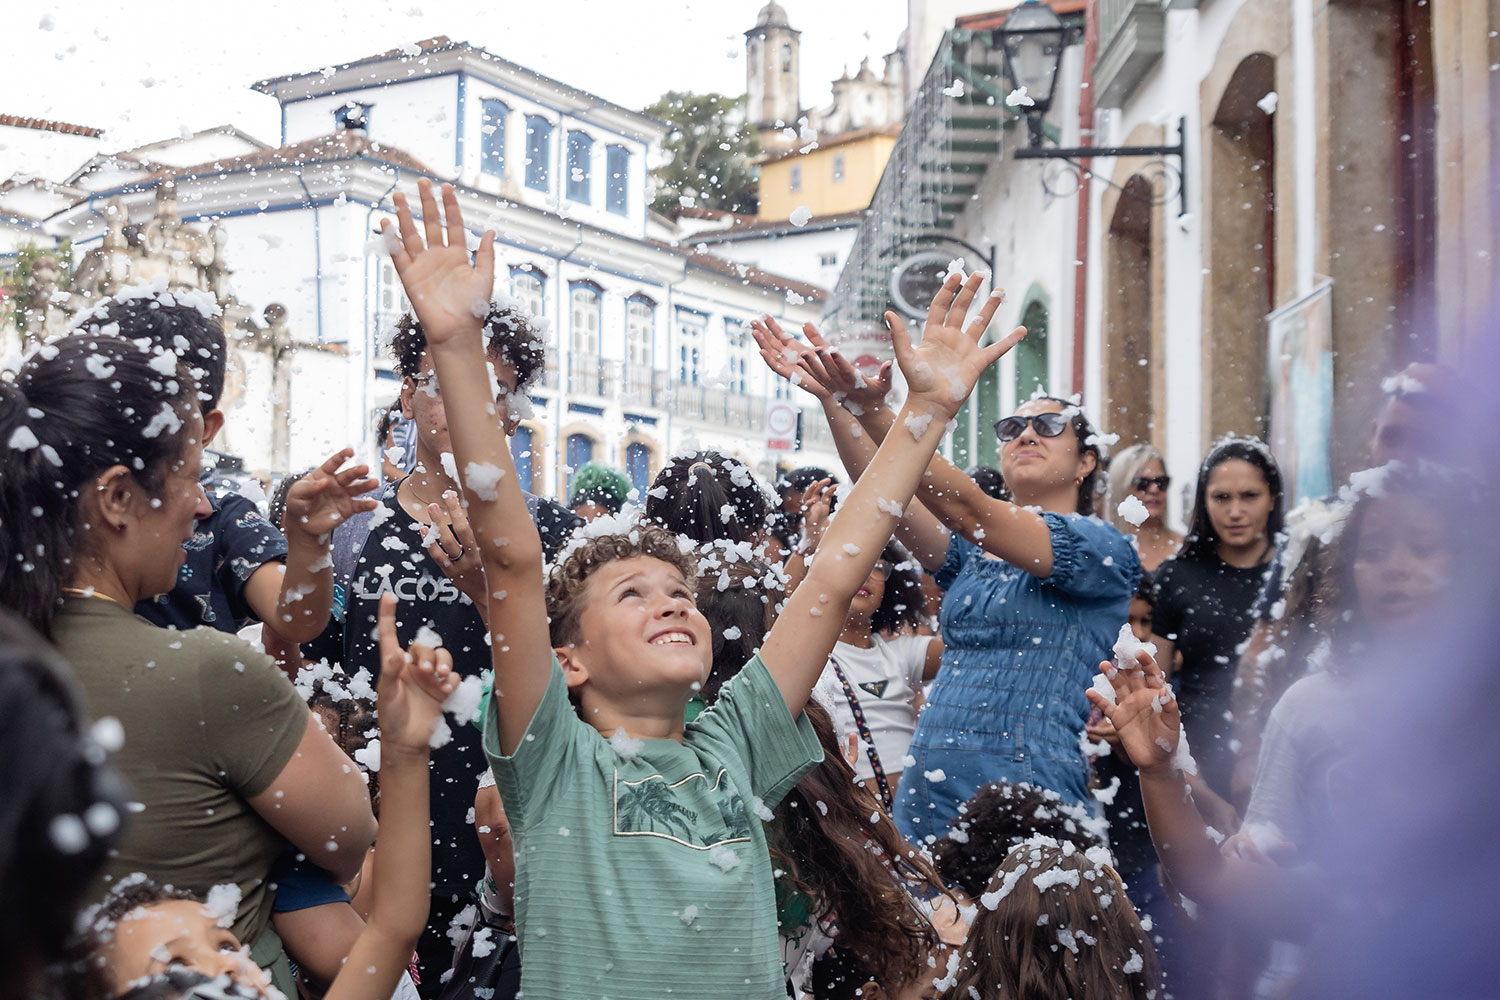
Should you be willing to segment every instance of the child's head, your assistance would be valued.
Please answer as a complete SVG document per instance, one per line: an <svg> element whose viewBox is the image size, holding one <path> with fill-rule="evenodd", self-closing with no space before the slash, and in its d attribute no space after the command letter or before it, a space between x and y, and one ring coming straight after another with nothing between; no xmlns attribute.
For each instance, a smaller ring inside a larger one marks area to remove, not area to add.
<svg viewBox="0 0 1500 1000"><path fill-rule="evenodd" d="M1094 831L1095 823L1084 808L1063 802L1056 792L1022 783L995 782L982 786L961 806L948 834L931 845L932 860L946 881L973 899L981 895L993 872L1011 849L1038 835L1060 842L1067 841L1081 851L1104 843Z"/></svg>
<svg viewBox="0 0 1500 1000"><path fill-rule="evenodd" d="M904 548L894 541L887 544L875 566L851 604L851 615L862 611L868 605L871 631L883 634L896 634L907 626L914 628L923 623L926 600L923 592L920 568Z"/></svg>
<svg viewBox="0 0 1500 1000"><path fill-rule="evenodd" d="M701 451L672 458L656 477L646 498L646 514L648 519L698 543L721 541L754 543L767 524L771 500L744 463L718 452Z"/></svg>
<svg viewBox="0 0 1500 1000"><path fill-rule="evenodd" d="M164 292L158 295L122 296L103 300L80 318L75 327L78 332L97 334L111 333L136 342L146 341L146 349L171 351L197 382L197 396L204 419L204 445L210 444L223 422L223 415L218 409L224 388L227 358L227 342L218 316L219 309L208 296Z"/></svg>
<svg viewBox="0 0 1500 1000"><path fill-rule="evenodd" d="M664 713L674 701L680 713L683 702L704 683L712 663L712 647L708 624L695 602L696 562L670 531L648 522L629 524L606 523L611 532L576 536L549 573L546 592L552 643L586 721L600 705L633 707L647 716Z"/></svg>
<svg viewBox="0 0 1500 1000"><path fill-rule="evenodd" d="M953 998L1068 997L1078 1000L1154 997L1160 986L1157 958L1147 935L1103 847L1081 852L1070 842L1040 837L1014 848L990 878L965 942L956 982L946 995Z"/></svg>
<svg viewBox="0 0 1500 1000"><path fill-rule="evenodd" d="M530 409L524 394L544 369L545 348L532 320L515 306L491 301L484 323L487 361L493 369L498 391L495 402L498 422L510 436ZM391 343L391 351L402 386L400 400L403 417L416 421L419 449L431 463L444 452L451 452L446 411L434 369L427 355L427 341L420 323L410 312L399 319Z"/></svg>
<svg viewBox="0 0 1500 1000"><path fill-rule="evenodd" d="M230 996L270 997L268 979L229 928L233 914L222 914L189 894L139 876L121 880L98 907L89 914L80 957L95 997L111 998L151 989L151 996L179 997L187 980L183 974L194 974L241 988Z"/></svg>
<svg viewBox="0 0 1500 1000"><path fill-rule="evenodd" d="M1154 587L1149 577L1143 573L1130 603L1128 615L1128 620L1132 633L1138 641L1145 642L1149 641L1153 632L1154 600Z"/></svg>
<svg viewBox="0 0 1500 1000"><path fill-rule="evenodd" d="M586 521L592 521L600 517L619 514L628 498L631 490L630 480L622 473L598 462L589 462L580 467L574 475L571 491L570 508Z"/></svg>

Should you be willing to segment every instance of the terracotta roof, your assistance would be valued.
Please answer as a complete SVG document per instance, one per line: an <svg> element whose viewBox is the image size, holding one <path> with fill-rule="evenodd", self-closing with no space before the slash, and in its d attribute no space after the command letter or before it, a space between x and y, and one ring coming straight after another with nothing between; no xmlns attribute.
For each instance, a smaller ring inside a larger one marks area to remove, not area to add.
<svg viewBox="0 0 1500 1000"><path fill-rule="evenodd" d="M96 138L103 136L103 130L85 126L36 118L0 114L0 125L61 133Z"/></svg>
<svg viewBox="0 0 1500 1000"><path fill-rule="evenodd" d="M956 19L955 27L975 31L986 30L1002 27L1011 9L1007 9L963 16ZM1058 16L1082 13L1087 5L1086 0L1044 0Z"/></svg>
<svg viewBox="0 0 1500 1000"><path fill-rule="evenodd" d="M803 226L796 226L788 220L760 220L753 217L744 217L744 223L738 222L729 228L721 230L709 230L683 237L682 242L689 243L730 241L780 231L792 232L810 229L814 230L844 225L855 227L861 223L867 210L859 209L852 211L811 217Z"/></svg>
<svg viewBox="0 0 1500 1000"><path fill-rule="evenodd" d="M731 277L759 287L798 294L808 301L821 302L827 300L827 290L795 279L763 271L750 265L732 261L706 253L690 250L657 240L646 241L664 250L687 257L689 265L711 272Z"/></svg>
<svg viewBox="0 0 1500 1000"><path fill-rule="evenodd" d="M364 157L424 173L432 173L426 165L404 151L372 141L363 133L356 130L344 130L303 142L185 167L164 168L152 176L159 177L187 176L264 167L292 166L360 157Z"/></svg>
<svg viewBox="0 0 1500 1000"><path fill-rule="evenodd" d="M763 165L803 155L808 155L832 148L849 144L876 136L886 136L894 139L901 133L902 123L895 123L887 126L868 127L831 136L826 139L820 137L815 148L803 152L806 144L781 152L768 154L755 159L755 163Z"/></svg>
<svg viewBox="0 0 1500 1000"><path fill-rule="evenodd" d="M754 222L755 216L723 210L707 208L695 205L681 208L674 213L677 218L683 217L709 220L732 219L735 226Z"/></svg>

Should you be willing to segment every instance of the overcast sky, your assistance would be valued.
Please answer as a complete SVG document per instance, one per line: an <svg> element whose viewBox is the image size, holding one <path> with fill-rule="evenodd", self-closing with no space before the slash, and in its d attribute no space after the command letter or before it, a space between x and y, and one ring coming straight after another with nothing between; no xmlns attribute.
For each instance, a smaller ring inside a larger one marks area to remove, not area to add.
<svg viewBox="0 0 1500 1000"><path fill-rule="evenodd" d="M436 35L465 40L547 75L632 108L641 108L669 89L744 93L744 31L752 25L764 0L336 0L232 0L204 3L158 0L68 0L54 4L17 5L6 13L5 54L0 60L0 113L49 118L107 129L109 148L121 148L229 122L270 143L278 139L279 117L274 99L248 90L254 80L344 62ZM805 108L828 103L828 82L868 54L877 73L905 25L906 0L868 0L847 4L824 0L783 0L793 27L801 30L801 97Z"/></svg>

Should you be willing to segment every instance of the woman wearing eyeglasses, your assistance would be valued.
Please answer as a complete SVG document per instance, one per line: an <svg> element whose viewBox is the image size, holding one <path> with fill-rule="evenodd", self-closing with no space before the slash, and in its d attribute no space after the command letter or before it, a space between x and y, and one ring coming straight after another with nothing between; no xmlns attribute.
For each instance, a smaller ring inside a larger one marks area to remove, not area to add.
<svg viewBox="0 0 1500 1000"><path fill-rule="evenodd" d="M1138 443L1119 451L1111 460L1108 472L1108 486L1103 514L1121 533L1136 536L1138 554L1143 568L1148 573L1153 573L1162 562L1176 553L1182 544L1183 536L1170 528L1165 521L1167 491L1170 483L1160 451L1149 444ZM1132 495L1146 510L1146 520L1138 525L1120 514L1120 506Z"/></svg>
<svg viewBox="0 0 1500 1000"><path fill-rule="evenodd" d="M1038 397L997 423L999 465L1012 501L993 499L952 464L936 456L922 481L919 499L904 521L899 537L946 590L941 613L943 660L913 737L896 799L895 818L903 834L915 843L944 835L959 806L981 785L993 781L1026 782L1054 791L1071 803L1085 803L1088 770L1078 744L1090 710L1082 693L1125 622L1141 568L1134 549L1117 530L1092 515L1100 457L1091 426L1075 404ZM896 420L884 399L890 387L889 364L874 378L864 378L807 327L811 348L786 335L769 318L755 328L765 363L821 399L846 469L857 475ZM926 328L964 330L977 340L988 327L1000 300L993 293L967 325L963 322L980 282L973 276L962 286L952 277L934 297ZM892 312L886 315L893 329L902 322Z"/></svg>

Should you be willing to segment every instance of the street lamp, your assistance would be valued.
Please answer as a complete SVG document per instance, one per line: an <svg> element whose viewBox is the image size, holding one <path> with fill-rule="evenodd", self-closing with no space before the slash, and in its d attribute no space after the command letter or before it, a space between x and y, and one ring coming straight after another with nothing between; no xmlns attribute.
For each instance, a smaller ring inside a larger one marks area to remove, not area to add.
<svg viewBox="0 0 1500 1000"><path fill-rule="evenodd" d="M1052 103L1063 51L1080 40L1081 32L1077 27L1065 25L1048 4L1037 0L1026 0L1009 12L1003 24L992 32L992 48L1002 49L1005 55L1005 66L1013 87L1024 92L1029 101L1018 109L1027 120L1029 144L1014 151L1015 159L1066 159L1079 174L1096 177L1113 187L1119 187L1076 161L1100 157L1142 156L1155 158L1176 157L1176 166L1160 160L1163 173L1175 174L1181 215L1187 212L1185 184L1185 117L1179 120L1178 139L1176 145L1096 147L1048 147L1043 144L1043 120Z"/></svg>
<svg viewBox="0 0 1500 1000"><path fill-rule="evenodd" d="M1050 6L1037 0L1026 0L1008 14L1003 26L994 31L994 40L1005 52L1005 63L1014 87L1023 90L1032 103L1026 110L1032 148L1040 146L1042 141L1041 122L1051 105L1063 49L1074 41L1075 32L1065 26Z"/></svg>

